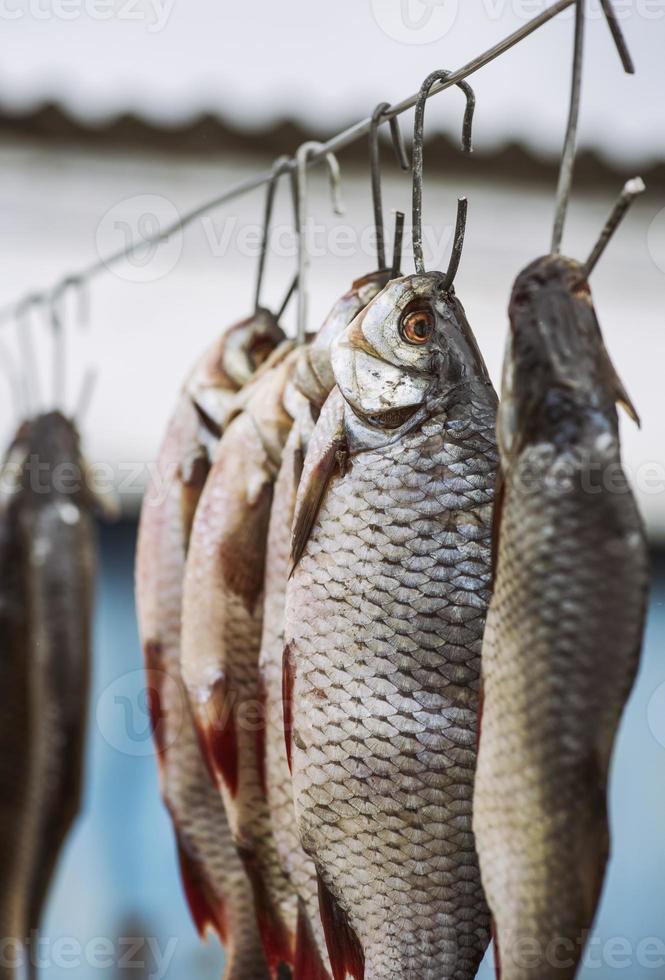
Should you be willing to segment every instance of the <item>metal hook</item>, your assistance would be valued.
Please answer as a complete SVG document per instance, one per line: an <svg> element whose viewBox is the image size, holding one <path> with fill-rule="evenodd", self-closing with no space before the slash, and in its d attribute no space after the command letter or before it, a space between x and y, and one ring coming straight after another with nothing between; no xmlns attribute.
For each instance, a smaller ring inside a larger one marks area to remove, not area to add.
<svg viewBox="0 0 665 980"><path fill-rule="evenodd" d="M573 53L571 89L568 117L561 160L556 197L555 213L551 244L551 254L560 254L565 221L570 198L575 160L577 135L581 97L581 88L585 25L585 0L576 0L576 8ZM634 73L634 66L624 38L612 7L610 0L601 0L601 5L624 68L627 73Z"/></svg>
<svg viewBox="0 0 665 980"><path fill-rule="evenodd" d="M53 335L53 365L52 369L53 399L56 409L64 410L66 390L66 351L61 306L67 292L71 287L76 290L78 302L78 319L81 326L88 322L88 307L87 298L84 292L84 281L79 275L70 275L55 286L48 299L50 323Z"/></svg>
<svg viewBox="0 0 665 980"><path fill-rule="evenodd" d="M296 216L298 232L298 295L297 344L304 344L307 326L307 296L306 274L309 267L309 257L306 246L306 196L307 188L306 173L309 157L323 148L324 144L317 141L308 141L301 145L296 154L297 194ZM334 212L339 215L344 214L339 191L340 179L339 165L335 156L331 153L325 153L325 159L328 167Z"/></svg>
<svg viewBox="0 0 665 980"><path fill-rule="evenodd" d="M34 293L26 296L24 300L17 305L15 313L17 329L17 337L23 368L22 377L25 395L24 399L27 410L30 414L39 411L43 403L38 364L34 345L30 313L33 308L43 304L45 297L40 294Z"/></svg>
<svg viewBox="0 0 665 980"><path fill-rule="evenodd" d="M380 162L380 148L378 134L382 118L390 107L390 103L382 102L376 106L372 114L369 134L371 183L377 250L378 269L386 268L385 236L382 201ZM409 172L410 166L397 116L389 119L393 148L400 168L405 172Z"/></svg>
<svg viewBox="0 0 665 980"><path fill-rule="evenodd" d="M402 258L403 230L404 230L405 214L401 211L397 211L395 217L395 227L393 249L393 254L391 274L391 279L395 279L399 275Z"/></svg>
<svg viewBox="0 0 665 980"><path fill-rule="evenodd" d="M635 198L646 190L644 182L640 177L636 177L626 182L601 232L597 241L584 265L585 276L588 278L600 259L607 245Z"/></svg>
<svg viewBox="0 0 665 980"><path fill-rule="evenodd" d="M445 70L438 70L429 75L422 84L416 105L415 114L412 158L413 180L413 201L412 224L414 260L417 274L423 274L425 270L422 241L422 203L424 120L425 106L430 90L435 83L447 79L451 73ZM466 214L466 200L461 198L458 202L457 221L453 251L446 276L447 288L451 285L461 256L461 248L464 237L464 221ZM467 153L472 152L472 128L475 105L475 93L467 82L461 81L456 84L465 93L466 101L462 133L462 150Z"/></svg>
<svg viewBox="0 0 665 980"><path fill-rule="evenodd" d="M263 279L270 232L275 193L279 177L287 171L291 158L284 154L276 159L271 170L271 176L268 182L265 198L263 225L263 232L257 272L254 302L255 312L260 308L260 295Z"/></svg>
<svg viewBox="0 0 665 980"><path fill-rule="evenodd" d="M570 197L576 149L576 142L581 93L581 81L583 57L585 19L584 0L577 0L576 5L572 75L569 111L560 168L556 198L555 213L551 244L551 254L559 254L561 246L564 225Z"/></svg>

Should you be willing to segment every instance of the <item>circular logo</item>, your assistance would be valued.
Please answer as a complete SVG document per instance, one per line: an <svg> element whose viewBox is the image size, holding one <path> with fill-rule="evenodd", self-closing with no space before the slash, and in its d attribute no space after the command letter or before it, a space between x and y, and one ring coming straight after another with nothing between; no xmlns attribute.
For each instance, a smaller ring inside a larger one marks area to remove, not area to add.
<svg viewBox="0 0 665 980"><path fill-rule="evenodd" d="M163 196L145 194L127 198L110 208L101 219L96 232L96 248L101 259L114 274L123 279L132 282L151 282L164 277L176 266L182 251L183 233L180 227L169 233L169 229L179 222L180 216L174 204ZM127 256L111 261L114 256L125 249L132 249Z"/></svg>
<svg viewBox="0 0 665 980"><path fill-rule="evenodd" d="M107 743L122 754L141 757L153 755L171 746L180 736L186 717L186 696L181 682L164 671L151 670L149 680L144 669L138 669L116 678L99 697L96 706L96 719L99 730Z"/></svg>
<svg viewBox="0 0 665 980"><path fill-rule="evenodd" d="M403 44L414 45L423 45L438 41L448 33L454 25L457 17L459 0L370 0L372 12L376 23L386 35Z"/></svg>
<svg viewBox="0 0 665 980"><path fill-rule="evenodd" d="M659 211L652 220L647 231L647 245L649 253L654 263L660 271L665 273L665 208Z"/></svg>
<svg viewBox="0 0 665 980"><path fill-rule="evenodd" d="M647 709L647 720L649 728L656 741L665 748L665 683L662 683L656 688L649 701Z"/></svg>

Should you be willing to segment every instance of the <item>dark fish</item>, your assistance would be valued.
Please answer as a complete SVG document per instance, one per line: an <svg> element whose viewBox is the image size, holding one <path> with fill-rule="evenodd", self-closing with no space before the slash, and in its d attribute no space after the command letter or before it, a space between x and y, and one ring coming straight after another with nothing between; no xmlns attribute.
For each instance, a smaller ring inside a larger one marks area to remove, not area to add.
<svg viewBox="0 0 665 980"><path fill-rule="evenodd" d="M354 320L333 346L333 367L337 385L325 405L311 438L298 493L293 538L293 573L287 590L284 665L285 726L292 766L296 814L301 840L317 867L322 915L334 978L472 980L489 939L489 916L483 897L471 825L481 641L489 595L491 514L496 465L495 428L496 396L461 305L437 272L394 280Z"/></svg>
<svg viewBox="0 0 665 980"><path fill-rule="evenodd" d="M9 701L0 711L0 757L3 810L0 823L3 875L2 935L24 939L36 935L60 852L81 805L90 662L90 638L95 566L95 549L92 513L95 503L87 484L77 431L71 421L56 411L40 416L22 426L10 450L3 473L1 539L2 588L0 626L4 634L5 670L3 688ZM30 957L29 974L35 976L34 957Z"/></svg>
<svg viewBox="0 0 665 980"><path fill-rule="evenodd" d="M531 264L516 279L510 305L510 327L498 424L502 477L496 516L495 583L483 648L483 707L474 814L483 881L495 922L503 980L573 980L600 898L608 853L607 776L618 723L638 668L647 593L647 550L642 523L621 464L616 402L623 403L634 418L635 412L606 352L583 268L570 259L550 255Z"/></svg>

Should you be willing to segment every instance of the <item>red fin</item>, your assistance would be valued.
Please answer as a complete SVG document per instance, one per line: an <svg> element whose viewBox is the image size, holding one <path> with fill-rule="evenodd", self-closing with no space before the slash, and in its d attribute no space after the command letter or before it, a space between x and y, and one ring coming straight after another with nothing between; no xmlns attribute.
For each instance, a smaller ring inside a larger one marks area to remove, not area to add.
<svg viewBox="0 0 665 980"><path fill-rule="evenodd" d="M314 937L310 921L303 901L299 898L295 958L293 980L330 980L328 972L323 964L320 952Z"/></svg>
<svg viewBox="0 0 665 980"><path fill-rule="evenodd" d="M144 652L146 676L146 695L151 723L152 733L160 765L163 760L166 748L165 741L165 716L162 705L161 691L164 677L162 644L157 641L147 641L144 646Z"/></svg>
<svg viewBox="0 0 665 980"><path fill-rule="evenodd" d="M266 546L273 493L273 482L266 477L266 481L261 487L256 500L246 506L245 510L233 528L229 529L221 545L219 556L224 582L230 591L241 598L250 614L253 615L263 594L266 554Z"/></svg>
<svg viewBox="0 0 665 980"><path fill-rule="evenodd" d="M191 858L178 834L177 843L178 855L181 877L190 912L199 936L203 938L208 927L212 927L217 933L223 945L228 942L228 930L224 903L221 897L215 895L208 882L202 867L199 863Z"/></svg>
<svg viewBox="0 0 665 980"><path fill-rule="evenodd" d="M293 714L293 690L295 678L295 667L291 645L287 644L283 650L282 689L284 731L287 759L290 772L292 773L292 748Z"/></svg>
<svg viewBox="0 0 665 980"><path fill-rule="evenodd" d="M196 714L194 717L194 727L199 747L200 753L213 786L217 789L218 787L217 777L209 754L206 735L200 722Z"/></svg>
<svg viewBox="0 0 665 980"><path fill-rule="evenodd" d="M498 937L495 920L492 916L491 923L491 933L494 944L494 954L495 964L496 980L501 980L501 961Z"/></svg>
<svg viewBox="0 0 665 980"><path fill-rule="evenodd" d="M217 776L222 780L232 796L236 795L238 787L238 741L233 706L233 700L226 678L220 677L213 685L208 704L209 718L207 728L207 742L213 768Z"/></svg>
<svg viewBox="0 0 665 980"><path fill-rule="evenodd" d="M256 733L256 749L257 767L260 783L264 796L267 800L266 746L266 707L267 699L265 683L261 672L259 672L257 687L257 700L260 707L260 717Z"/></svg>
<svg viewBox="0 0 665 980"><path fill-rule="evenodd" d="M272 977L284 978L283 966L292 967L294 962L294 952L293 945L283 921L269 895L255 853L243 848L239 848L239 853L251 884L258 926L264 952Z"/></svg>
<svg viewBox="0 0 665 980"><path fill-rule="evenodd" d="M364 980L365 960L363 949L354 931L349 923L347 915L341 908L326 886L320 875L317 871L319 902L322 922L332 970L333 980L344 980L348 974L358 980Z"/></svg>

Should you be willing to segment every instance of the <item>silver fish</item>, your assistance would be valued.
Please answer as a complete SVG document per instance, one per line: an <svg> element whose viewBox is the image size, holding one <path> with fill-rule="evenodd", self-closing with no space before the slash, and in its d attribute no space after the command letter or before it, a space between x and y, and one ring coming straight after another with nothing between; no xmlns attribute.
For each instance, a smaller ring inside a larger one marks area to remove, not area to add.
<svg viewBox="0 0 665 980"><path fill-rule="evenodd" d="M269 975L258 932L251 887L232 840L224 808L201 753L189 703L180 672L182 595L185 561L193 519L211 464L210 458L238 390L251 377L283 335L272 314L260 309L256 315L229 328L198 362L182 390L159 453L157 474L146 492L140 520L136 566L139 627L145 655L150 704L163 798L174 824L183 883L193 919L201 936L211 926L226 946L225 976L230 980L267 980Z"/></svg>
<svg viewBox="0 0 665 980"><path fill-rule="evenodd" d="M222 795L233 838L250 877L264 950L272 974L293 964L296 921L296 895L279 866L272 832L259 751L261 726L258 669L261 634L265 555L273 486L292 419L284 404L297 355L287 343L265 372L224 432L196 512L186 566L183 605L182 668L207 761Z"/></svg>
<svg viewBox="0 0 665 980"><path fill-rule="evenodd" d="M502 475L496 511L495 583L483 648L483 709L474 811L482 877L495 922L503 980L573 980L601 894L609 845L606 798L608 769L618 724L637 670L647 595L647 550L642 523L622 467L615 402L621 402L637 417L605 349L583 268L572 260L548 255L526 268L515 281L510 308L510 335L506 353L498 428Z"/></svg>
<svg viewBox="0 0 665 980"><path fill-rule="evenodd" d="M268 802L277 852L283 870L295 889L299 902L294 973L296 980L324 980L328 975L328 957L318 907L318 890L314 864L302 849L295 824L293 796L284 738L284 723L282 701L282 657L284 641L284 606L290 559L291 530L297 489L308 441L314 426L314 421L334 384L330 355L331 342L367 304L386 283L389 277L388 273L375 273L353 283L352 288L337 301L312 342L301 350L293 381L303 398L284 450L281 467L276 481L269 528L266 565L263 629L259 667L265 720L263 753Z"/></svg>
<svg viewBox="0 0 665 980"><path fill-rule="evenodd" d="M495 435L496 396L461 305L438 272L394 280L360 313L333 346L333 366L337 385L325 405L311 438L298 493L293 538L294 571L287 590L284 665L284 709L300 838L317 867L320 904L334 978L471 980L489 941L489 917L481 888L471 824L481 640L489 595L491 514L496 465Z"/></svg>

